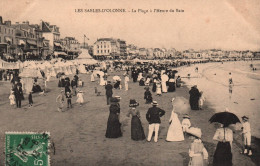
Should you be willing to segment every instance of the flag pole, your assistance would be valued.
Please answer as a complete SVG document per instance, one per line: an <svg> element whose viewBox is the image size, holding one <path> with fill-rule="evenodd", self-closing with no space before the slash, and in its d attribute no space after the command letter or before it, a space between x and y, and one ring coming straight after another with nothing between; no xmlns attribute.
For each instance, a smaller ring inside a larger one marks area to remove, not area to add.
<svg viewBox="0 0 260 166"><path fill-rule="evenodd" d="M84 50L85 48L85 33L84 35Z"/></svg>

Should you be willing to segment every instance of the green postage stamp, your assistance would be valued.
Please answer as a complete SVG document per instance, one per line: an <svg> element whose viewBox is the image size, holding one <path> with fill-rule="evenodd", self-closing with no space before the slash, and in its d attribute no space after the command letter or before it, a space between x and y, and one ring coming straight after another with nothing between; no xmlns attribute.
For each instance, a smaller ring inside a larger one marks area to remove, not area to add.
<svg viewBox="0 0 260 166"><path fill-rule="evenodd" d="M5 135L5 165L8 166L50 166L49 148L50 142L49 144L50 134L49 132L40 133L34 132L6 132Z"/></svg>

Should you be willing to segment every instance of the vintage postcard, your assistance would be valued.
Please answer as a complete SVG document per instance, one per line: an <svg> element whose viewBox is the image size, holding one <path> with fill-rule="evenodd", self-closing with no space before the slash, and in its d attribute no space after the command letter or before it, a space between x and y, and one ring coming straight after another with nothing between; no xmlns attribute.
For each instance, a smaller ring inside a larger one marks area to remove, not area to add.
<svg viewBox="0 0 260 166"><path fill-rule="evenodd" d="M207 165L218 166L260 166L260 101L260 0L161 0L21 0L0 0L0 121L1 125L0 136L0 165L12 166L16 165L27 166L131 166L135 165L150 166L203 166Z"/></svg>

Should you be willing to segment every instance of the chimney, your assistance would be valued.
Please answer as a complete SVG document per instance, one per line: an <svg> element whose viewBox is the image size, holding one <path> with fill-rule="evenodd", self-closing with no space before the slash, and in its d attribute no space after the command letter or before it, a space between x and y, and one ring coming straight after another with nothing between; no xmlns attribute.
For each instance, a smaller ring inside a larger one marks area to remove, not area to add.
<svg viewBox="0 0 260 166"><path fill-rule="evenodd" d="M0 16L0 24L3 24L2 16Z"/></svg>

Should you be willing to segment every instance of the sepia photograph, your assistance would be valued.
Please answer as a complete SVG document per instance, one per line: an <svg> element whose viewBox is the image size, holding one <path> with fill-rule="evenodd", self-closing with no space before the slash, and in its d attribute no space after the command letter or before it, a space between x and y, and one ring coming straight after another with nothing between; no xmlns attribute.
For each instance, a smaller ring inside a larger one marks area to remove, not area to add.
<svg viewBox="0 0 260 166"><path fill-rule="evenodd" d="M260 9L260 0L160 0L0 0L0 166L260 166Z"/></svg>

